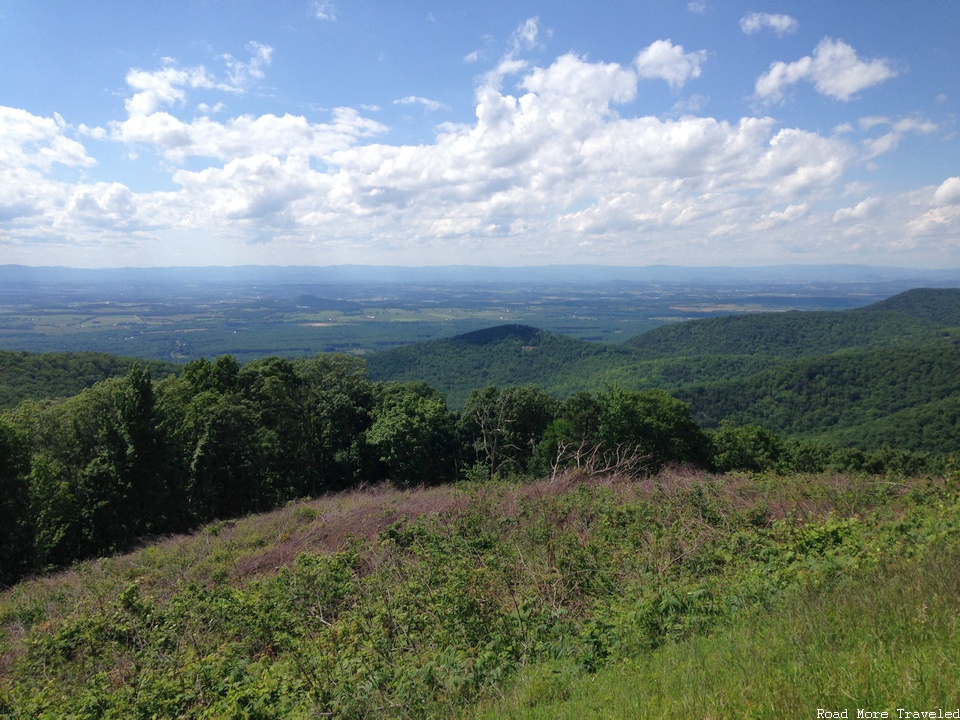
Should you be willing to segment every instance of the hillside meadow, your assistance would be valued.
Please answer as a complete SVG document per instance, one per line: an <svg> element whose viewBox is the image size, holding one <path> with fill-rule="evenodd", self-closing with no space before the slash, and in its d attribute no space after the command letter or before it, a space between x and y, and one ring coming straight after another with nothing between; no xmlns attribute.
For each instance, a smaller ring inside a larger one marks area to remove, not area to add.
<svg viewBox="0 0 960 720"><path fill-rule="evenodd" d="M701 717L799 717L820 707L953 707L960 684L957 645L960 484L957 477L716 474L673 468L640 480L622 475L589 476L573 471L535 482L471 482L405 491L379 485L292 504L268 513L209 524L193 534L170 537L125 555L81 562L69 570L20 583L0 597L0 710L7 717L575 717L667 717L683 710Z"/></svg>

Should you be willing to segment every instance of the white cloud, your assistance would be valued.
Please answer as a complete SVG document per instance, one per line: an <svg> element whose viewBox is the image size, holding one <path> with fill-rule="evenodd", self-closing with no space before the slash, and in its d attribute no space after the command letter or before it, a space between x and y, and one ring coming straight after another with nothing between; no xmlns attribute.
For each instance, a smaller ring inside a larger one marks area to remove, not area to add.
<svg viewBox="0 0 960 720"><path fill-rule="evenodd" d="M806 56L792 63L774 62L768 72L757 79L755 89L757 96L770 101L780 101L786 87L802 80L810 81L819 93L841 100L847 101L854 94L896 76L896 72L886 60L880 59L866 61L859 58L852 47L840 40L825 38L817 45L812 56Z"/></svg>
<svg viewBox="0 0 960 720"><path fill-rule="evenodd" d="M706 0L691 0L687 5L688 10L693 13L698 14L705 14L708 9L708 5Z"/></svg>
<svg viewBox="0 0 960 720"><path fill-rule="evenodd" d="M889 129L881 136L864 140L864 145L868 158L874 158L897 148L904 135L911 134L929 135L939 130L939 126L934 122L917 117L894 120L885 117L872 116L861 118L859 122L861 129L868 130L885 125Z"/></svg>
<svg viewBox="0 0 960 720"><path fill-rule="evenodd" d="M410 95L393 101L394 104L405 105L422 105L427 111L448 110L452 109L448 105L428 98Z"/></svg>
<svg viewBox="0 0 960 720"><path fill-rule="evenodd" d="M349 146L359 138L375 135L386 130L382 124L364 117L351 108L338 108L333 111L333 122L325 124L310 123L303 116L285 115L238 116L221 123L204 116L187 124L171 115L161 112L146 116L135 116L117 125L114 134L116 139L129 143L143 143L155 146L171 161L181 163L188 157L208 157L223 160L260 154L283 156L296 155L320 157L336 150Z"/></svg>
<svg viewBox="0 0 960 720"><path fill-rule="evenodd" d="M539 46L538 36L540 32L539 23L539 17L534 17L526 20L516 29L511 37L511 53L515 53L521 50L528 50Z"/></svg>
<svg viewBox="0 0 960 720"><path fill-rule="evenodd" d="M95 227L130 230L140 226L137 218L138 210L133 193L124 185L116 182L77 186L65 206L65 211L58 219L57 226L69 221L79 221Z"/></svg>
<svg viewBox="0 0 960 720"><path fill-rule="evenodd" d="M216 89L223 92L243 93L252 81L264 78L263 68L271 62L273 50L270 46L251 41L246 47L252 55L248 61L238 60L227 54L220 57L227 67L227 80L219 80L203 66L191 68L178 68L172 58L163 58L163 68L153 71L133 69L127 73L126 81L133 94L124 102L129 116L148 116L163 108L177 107L184 103L187 89Z"/></svg>
<svg viewBox="0 0 960 720"><path fill-rule="evenodd" d="M36 168L48 170L54 165L89 167L96 162L88 154L82 144L66 136L67 127L59 115L49 118L39 117L21 109L0 106L0 168L11 170L23 168Z"/></svg>
<svg viewBox="0 0 960 720"><path fill-rule="evenodd" d="M337 18L337 9L334 3L327 0L315 0L311 4L311 12L314 18L323 21L334 22Z"/></svg>
<svg viewBox="0 0 960 720"><path fill-rule="evenodd" d="M920 236L931 236L943 239L948 244L956 248L958 244L957 239L960 228L960 205L948 205L937 207L929 210L907 224L906 229L908 235L913 238Z"/></svg>
<svg viewBox="0 0 960 720"><path fill-rule="evenodd" d="M189 157L209 157L224 160L261 154L282 156L301 155L316 157L350 145L359 137L368 137L384 131L384 125L363 117L353 109L341 108L333 110L333 122L326 124L309 123L303 116L266 114L258 117L243 115L218 122L209 117L210 111L223 110L223 104L201 104L200 109L205 115L190 121L183 121L163 108L174 110L185 103L187 91L193 89L214 89L222 92L243 93L251 81L262 78L273 52L270 46L252 42L247 45L252 55L248 62L240 62L223 55L229 71L227 81L218 80L203 67L177 68L170 62L158 71L132 70L127 76L127 81L134 94L125 102L129 118L111 125L111 137L125 143L155 146L169 160L179 164Z"/></svg>
<svg viewBox="0 0 960 720"><path fill-rule="evenodd" d="M196 107L199 111L207 115L223 113L227 106L222 102L218 102L213 105L206 103L201 103Z"/></svg>
<svg viewBox="0 0 960 720"><path fill-rule="evenodd" d="M833 216L833 223L840 223L850 221L862 220L876 213L880 206L880 201L876 198L868 198L861 201L852 207L842 208L836 211Z"/></svg>
<svg viewBox="0 0 960 720"><path fill-rule="evenodd" d="M788 205L783 211L774 211L761 215L760 219L750 227L752 230L761 231L766 231L789 223L804 217L808 214L810 207L807 203Z"/></svg>
<svg viewBox="0 0 960 720"><path fill-rule="evenodd" d="M376 251L379 261L414 260L440 262L582 262L586 251L595 262L652 263L683 256L721 263L733 253L749 250L750 262L783 261L783 252L851 252L847 231L858 232L857 241L883 247L909 234L921 244L953 231L960 202L960 178L951 178L919 197L890 197L859 187L849 208L819 210L841 191L848 170L865 157L851 129L825 136L759 116L727 121L709 117L632 115L623 110L637 95L642 69L677 86L698 73L704 57L662 40L638 54L646 60L624 65L590 60L569 52L540 68L508 53L476 87L474 122L441 125L434 141L414 146L376 141L389 129L351 108L336 108L325 123L292 114L232 115L211 116L219 93L243 93L267 67L266 55L255 50L243 73L231 69L220 77L202 68L180 68L171 60L153 73L132 70L127 118L109 125L109 138L137 152L168 175L173 189L139 193L119 183L52 178L65 167L82 176L94 162L75 137L95 137L95 129L72 130L61 118L38 118L20 110L0 109L0 242L56 234L73 244L136 242L144 236L189 238L202 248L222 242L233 250L231 261L307 262L322 255L325 263L362 261ZM925 132L925 119L874 117L861 120L860 131L885 134ZM436 101L411 94L395 103L440 108ZM201 104L207 102L204 116L191 117L188 110ZM507 89L500 84L508 73L517 76ZM252 250L250 243L268 243L271 250Z"/></svg>
<svg viewBox="0 0 960 720"><path fill-rule="evenodd" d="M782 36L786 34L796 32L798 25L797 20L789 15L753 12L744 16L740 21L740 28L746 34L754 34L760 31L764 28L771 28L777 35Z"/></svg>
<svg viewBox="0 0 960 720"><path fill-rule="evenodd" d="M238 90L246 87L253 80L262 79L264 75L263 67L271 63L273 50L270 46L255 42L249 42L247 48L251 53L251 59L246 62L238 60L227 54L222 57L229 70L230 85Z"/></svg>
<svg viewBox="0 0 960 720"><path fill-rule="evenodd" d="M641 78L656 78L665 80L674 88L683 86L689 79L699 77L701 73L701 66L706 58L706 51L702 50L694 52L685 53L682 45L673 45L671 40L657 40L639 53L634 63Z"/></svg>
<svg viewBox="0 0 960 720"><path fill-rule="evenodd" d="M938 187L934 194L933 200L935 205L942 206L956 206L960 205L960 176L955 176L947 179Z"/></svg>

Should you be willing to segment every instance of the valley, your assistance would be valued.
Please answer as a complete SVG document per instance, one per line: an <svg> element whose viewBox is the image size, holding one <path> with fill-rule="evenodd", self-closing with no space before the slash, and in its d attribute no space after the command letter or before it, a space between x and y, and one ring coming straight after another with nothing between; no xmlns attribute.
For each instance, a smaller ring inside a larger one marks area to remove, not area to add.
<svg viewBox="0 0 960 720"><path fill-rule="evenodd" d="M0 348L35 352L94 351L141 358L179 362L229 353L242 362L270 355L307 356L320 352L367 353L501 324L522 324L584 340L617 344L660 325L720 315L801 310L836 310L860 307L918 285L937 286L954 281L948 272L883 273L872 271L795 272L707 271L681 273L677 269L581 268L536 268L519 272L419 268L394 268L352 273L330 268L144 269L90 271L0 266Z"/></svg>

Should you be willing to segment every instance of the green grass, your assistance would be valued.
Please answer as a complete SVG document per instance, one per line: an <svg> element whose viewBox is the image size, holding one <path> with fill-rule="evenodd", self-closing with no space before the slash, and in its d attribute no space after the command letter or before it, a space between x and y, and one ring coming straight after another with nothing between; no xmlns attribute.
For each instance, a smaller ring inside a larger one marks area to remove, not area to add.
<svg viewBox="0 0 960 720"><path fill-rule="evenodd" d="M27 581L0 595L0 717L186 717L577 717L806 717L811 708L924 703L947 704L958 683L958 605L960 569L960 490L954 478L881 478L861 476L719 476L673 469L643 481L570 475L531 483L470 483L407 491L373 488L290 505L272 513L209 525L194 535L170 538L131 554L84 563L58 575Z"/></svg>
<svg viewBox="0 0 960 720"><path fill-rule="evenodd" d="M747 613L728 628L661 648L653 653L627 659L588 677L561 666L538 665L524 672L502 701L484 706L476 713L478 718L672 718L676 717L753 718L817 717L818 708L857 717L858 709L898 716L897 709L956 711L960 703L960 550L954 544L946 554L933 547L925 557L869 573L853 573L827 591L804 590L775 608Z"/></svg>

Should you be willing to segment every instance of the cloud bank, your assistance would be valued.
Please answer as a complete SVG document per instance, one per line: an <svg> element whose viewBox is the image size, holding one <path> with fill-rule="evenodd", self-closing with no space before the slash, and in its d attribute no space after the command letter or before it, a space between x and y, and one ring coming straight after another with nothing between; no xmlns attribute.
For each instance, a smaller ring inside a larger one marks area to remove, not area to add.
<svg viewBox="0 0 960 720"><path fill-rule="evenodd" d="M649 264L686 258L695 263L720 263L749 248L749 263L777 262L815 252L843 259L854 231L879 255L903 242L943 244L943 231L954 232L960 213L960 178L949 178L938 187L882 198L862 195L845 208L830 207L850 170L893 148L905 134L933 132L937 127L922 119L863 118L860 130L886 130L871 143L854 140L855 129L829 135L782 125L765 114L728 120L690 115L672 118L630 112L647 82L665 82L674 93L697 80L709 62L708 54L660 39L639 50L632 63L602 62L569 52L540 67L521 58L522 49L537 46L542 33L535 18L519 26L497 66L477 80L474 122L440 124L432 142L410 146L384 142L390 128L351 107L332 108L322 123L298 114L216 117L194 94L232 96L245 93L267 74L274 52L267 44L251 43L246 61L222 55L223 72L165 61L155 70L132 69L127 75L126 117L101 128L72 128L61 118L35 116L23 110L0 107L0 243L59 242L81 250L109 242L138 244L148 265L151 246L172 250L189 245L201 262L224 261L222 247L256 248L268 243L275 262L476 262L480 263L607 262ZM844 42L825 38L808 58L774 65L756 83L757 96L777 101L789 85L807 80L823 95L842 101L896 74L885 60L863 60ZM97 162L80 141L85 137L155 158L170 187L139 192L121 183L89 180ZM438 101L411 94L394 102L435 111L447 108ZM746 27L790 28L780 15L750 19ZM263 257L250 249L239 258Z"/></svg>

